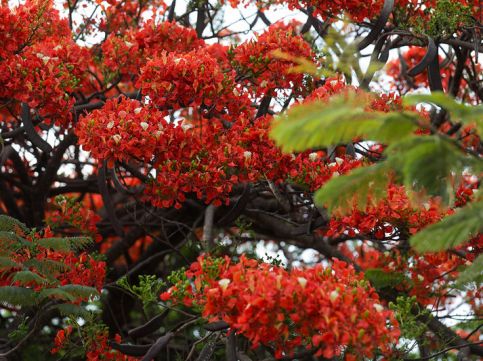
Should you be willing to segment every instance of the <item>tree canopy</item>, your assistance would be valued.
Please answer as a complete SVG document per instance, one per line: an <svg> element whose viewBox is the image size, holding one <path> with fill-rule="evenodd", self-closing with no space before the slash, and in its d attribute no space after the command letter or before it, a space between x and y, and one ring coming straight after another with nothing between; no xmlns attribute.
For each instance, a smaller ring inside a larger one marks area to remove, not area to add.
<svg viewBox="0 0 483 361"><path fill-rule="evenodd" d="M483 148L482 5L478 0L271 1L163 0L2 0L0 7L0 360L198 360L257 361L280 360L364 361L371 360L478 360L483 356L481 284L483 280L483 198L480 192Z"/></svg>

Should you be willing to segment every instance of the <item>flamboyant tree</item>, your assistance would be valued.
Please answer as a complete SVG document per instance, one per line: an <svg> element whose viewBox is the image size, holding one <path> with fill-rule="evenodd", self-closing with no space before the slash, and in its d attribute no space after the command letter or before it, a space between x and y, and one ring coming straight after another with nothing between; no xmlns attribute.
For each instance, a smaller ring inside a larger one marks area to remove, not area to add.
<svg viewBox="0 0 483 361"><path fill-rule="evenodd" d="M481 58L482 5L478 0L275 1L143 0L29 0L17 2L1 1L0 19L0 360L335 360L477 360L483 356L481 287L483 267L483 198L479 192L483 149L483 84Z"/></svg>

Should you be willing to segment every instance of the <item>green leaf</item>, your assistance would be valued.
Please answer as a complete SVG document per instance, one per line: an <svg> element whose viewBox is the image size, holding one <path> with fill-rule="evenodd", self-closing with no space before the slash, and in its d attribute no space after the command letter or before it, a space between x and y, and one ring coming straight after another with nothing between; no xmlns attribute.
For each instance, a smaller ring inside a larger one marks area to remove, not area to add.
<svg viewBox="0 0 483 361"><path fill-rule="evenodd" d="M57 309L60 313L61 315L66 317L71 316L86 317L89 313L89 311L88 311L81 306L73 304L65 303L63 304L58 304L53 306L52 308Z"/></svg>
<svg viewBox="0 0 483 361"><path fill-rule="evenodd" d="M98 293L97 289L87 286L75 284L71 284L69 285L65 285L58 288L68 293L77 298L80 297L84 298L88 298L92 296L97 295Z"/></svg>
<svg viewBox="0 0 483 361"><path fill-rule="evenodd" d="M362 97L350 93L340 96L333 97L329 103L316 101L301 105L295 106L277 120L271 130L271 136L284 152L302 151L307 149L325 147L349 142L358 137L363 137L367 140L375 140L388 143L411 135L416 128L415 117L410 114L374 112L366 112L367 101Z"/></svg>
<svg viewBox="0 0 483 361"><path fill-rule="evenodd" d="M19 238L15 232L11 231L0 231L0 241L2 244L2 248L4 248L6 247L9 250L14 250L17 245L18 241L19 243ZM3 249L2 250L3 253Z"/></svg>
<svg viewBox="0 0 483 361"><path fill-rule="evenodd" d="M463 169L468 166L474 166L475 160L466 155L451 142L444 140L437 136L414 136L401 141L390 146L386 149L387 161L391 163L391 167L399 173L405 186L408 191L412 190L418 192L424 190L429 196L440 196L446 204L451 204L454 196L454 187L453 174L460 174Z"/></svg>
<svg viewBox="0 0 483 361"><path fill-rule="evenodd" d="M0 288L0 303L6 303L11 305L26 306L33 306L36 302L35 292L31 289L22 287L12 286L4 286Z"/></svg>
<svg viewBox="0 0 483 361"><path fill-rule="evenodd" d="M386 194L387 187L389 180L388 174L390 170L385 162L381 162L371 166L354 169L346 175L332 178L317 191L314 196L315 202L321 206L327 207L330 213L335 207L343 211L352 211L354 195L357 195L357 207L362 210L366 208L370 195L370 199L373 203L383 198Z"/></svg>
<svg viewBox="0 0 483 361"><path fill-rule="evenodd" d="M82 249L92 243L92 239L88 237L65 237L63 238L59 237L54 238L44 238L39 240L38 243L41 247L49 248L56 251L74 251Z"/></svg>
<svg viewBox="0 0 483 361"><path fill-rule="evenodd" d="M45 288L40 291L39 296L40 299L52 298L66 301L71 302L75 301L76 297L66 291L61 289L62 288L56 287L58 288Z"/></svg>
<svg viewBox="0 0 483 361"><path fill-rule="evenodd" d="M24 233L29 233L30 230L29 230L25 224L12 217L4 215L0 215L0 231L12 232L17 233L20 231Z"/></svg>
<svg viewBox="0 0 483 361"><path fill-rule="evenodd" d="M464 207L456 211L456 213L445 218L441 221L435 224L429 226L414 235L410 240L410 244L419 252L435 252L445 250L457 246L483 231L483 201L476 203L471 203Z"/></svg>
<svg viewBox="0 0 483 361"><path fill-rule="evenodd" d="M380 289L386 287L393 287L399 284L407 278L401 273L391 272L387 272L381 269L367 269L364 273L366 279L370 281L375 288Z"/></svg>
<svg viewBox="0 0 483 361"><path fill-rule="evenodd" d="M14 253L23 247L28 248L32 248L32 242L30 242L18 235L13 231L0 231L0 241L2 245L1 254L5 255L8 254Z"/></svg>
<svg viewBox="0 0 483 361"><path fill-rule="evenodd" d="M8 257L2 257L4 256L0 257L0 270L8 270L14 268L22 268L22 265L12 260Z"/></svg>
<svg viewBox="0 0 483 361"><path fill-rule="evenodd" d="M33 272L31 271L25 270L23 271L19 271L14 273L12 278L12 282L18 282L23 285L26 285L32 283L32 282L38 285L47 284L50 282L48 280Z"/></svg>
<svg viewBox="0 0 483 361"><path fill-rule="evenodd" d="M449 112L453 121L461 121L465 123L476 123L479 135L483 135L483 105L473 106L459 103L453 98L441 92L435 92L431 94L419 95L409 95L403 98L404 105L415 105L421 103L435 104L439 107L443 108Z"/></svg>
<svg viewBox="0 0 483 361"><path fill-rule="evenodd" d="M77 300L79 298L88 298L99 293L95 288L88 286L73 284L71 285L67 285L61 286L54 288L43 289L40 293L40 297L45 298L56 298L64 300L70 302Z"/></svg>
<svg viewBox="0 0 483 361"><path fill-rule="evenodd" d="M474 261L471 265L466 268L459 276L457 280L457 285L459 286L467 284L473 282L479 284L483 283L483 254L480 254Z"/></svg>
<svg viewBox="0 0 483 361"><path fill-rule="evenodd" d="M39 260L35 259L31 259L24 262L24 266L29 268L32 267L36 269L39 273L53 283L57 279L57 275L62 272L68 271L70 267L61 262L48 259Z"/></svg>

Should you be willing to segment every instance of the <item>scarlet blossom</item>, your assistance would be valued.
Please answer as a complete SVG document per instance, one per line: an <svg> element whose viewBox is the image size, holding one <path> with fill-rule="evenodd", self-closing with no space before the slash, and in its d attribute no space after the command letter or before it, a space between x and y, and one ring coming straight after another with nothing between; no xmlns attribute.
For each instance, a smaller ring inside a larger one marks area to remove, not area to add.
<svg viewBox="0 0 483 361"><path fill-rule="evenodd" d="M18 248L14 251L12 245L4 241L0 248L0 252L3 256L20 265L25 265L21 268L10 268L3 272L0 277L0 286L12 285L30 288L39 291L43 289L54 288L67 285L77 285L93 287L99 291L102 289L106 272L106 266L105 262L97 260L86 252L77 253L73 251L64 249L60 250L54 249L42 240L52 238L53 234L49 227L41 232L31 235L24 234L20 229L18 235L25 238L28 244ZM29 271L39 276L39 278L28 282L20 280L12 282L12 277L16 272L22 270ZM68 302L79 303L87 300L87 296L79 296ZM52 264L53 269L46 269L40 266L43 264ZM54 292L52 298L58 297Z"/></svg>
<svg viewBox="0 0 483 361"><path fill-rule="evenodd" d="M33 114L43 118L47 122L54 122L59 125L67 126L72 118L70 111L75 101L73 93L81 88L86 76L87 66L90 62L88 50L77 45L70 37L70 32L66 20L60 18L58 12L52 8L52 3L48 1L28 2L12 11L1 7L0 17L10 17L16 28L13 34L9 31L5 36L14 36L13 41L0 38L0 82L3 86L0 90L0 98L14 99L18 102L26 103L33 110ZM4 24L7 19L0 19L0 23ZM33 33L31 29L40 29ZM3 41L8 43L3 46Z"/></svg>
<svg viewBox="0 0 483 361"><path fill-rule="evenodd" d="M294 89L294 95L303 94L306 90L306 84L304 84L304 74L289 71L296 65L294 62L277 57L274 51L277 50L294 57L304 58L309 61L314 61L314 54L306 41L301 36L296 33L296 23L284 24L281 21L270 26L265 32L258 34L254 40L246 42L238 46L231 51L232 61L237 68L242 77L247 79L244 83L254 88L255 96L267 95L272 96L276 95L276 90L283 90Z"/></svg>
<svg viewBox="0 0 483 361"><path fill-rule="evenodd" d="M157 142L167 124L163 117L161 112L143 105L140 101L122 98L109 100L102 109L96 110L81 118L76 130L80 142L86 151L90 151L95 158L100 159L127 160L132 157L146 162L151 160L157 146Z"/></svg>
<svg viewBox="0 0 483 361"><path fill-rule="evenodd" d="M138 81L138 85L157 107L164 110L191 107L196 107L201 117L209 118L222 115L225 120L231 121L242 115L250 113L248 96L235 81L236 75L234 70L223 69L221 65L209 50L201 49L181 54L173 52L167 52L163 51L146 64L141 70L141 75Z"/></svg>
<svg viewBox="0 0 483 361"><path fill-rule="evenodd" d="M118 351L111 348L109 344L108 331L104 329L100 329L93 333L83 334L82 330L79 330L79 335L84 338L82 340L86 347L86 361L134 361L139 360L139 358L125 355ZM54 342L55 346L50 350L53 354L57 353L68 346L69 338L72 333L72 326L67 326L65 330L59 330L56 335ZM116 342L121 343L121 335L116 334L114 338Z"/></svg>
<svg viewBox="0 0 483 361"><path fill-rule="evenodd" d="M376 349L389 354L392 345L396 343L399 336L398 326L393 314L382 305L376 292L352 267L334 258L331 268L325 268L320 265L310 268L288 271L281 267L249 259L242 255L238 262L233 262L228 258L218 259L202 256L186 270L186 277L191 281L191 285L186 286L186 282L182 281L161 295L162 299L189 305L196 304L202 308L202 315L210 321L224 320L237 332L246 337L256 349L260 344L275 347L277 359L285 355L291 355L299 347L312 348L316 350L316 355L328 358L340 355L342 349L349 347L355 354L372 357Z"/></svg>
<svg viewBox="0 0 483 361"><path fill-rule="evenodd" d="M198 38L195 30L181 26L174 22L157 22L152 19L144 23L140 29L132 29L120 34L111 33L102 46L105 66L113 72L120 72L122 75L131 76L138 74L139 68L145 65L149 59L160 53L164 52L185 53L203 47L205 44L203 40Z"/></svg>

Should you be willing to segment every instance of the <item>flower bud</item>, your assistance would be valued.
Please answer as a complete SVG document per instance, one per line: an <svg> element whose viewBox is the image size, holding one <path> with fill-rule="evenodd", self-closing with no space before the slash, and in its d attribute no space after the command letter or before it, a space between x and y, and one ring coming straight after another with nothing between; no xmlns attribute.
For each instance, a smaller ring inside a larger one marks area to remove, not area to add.
<svg viewBox="0 0 483 361"><path fill-rule="evenodd" d="M318 154L315 152L313 152L309 154L309 159L312 161L316 161L318 158Z"/></svg>
<svg viewBox="0 0 483 361"><path fill-rule="evenodd" d="M231 281L228 279L225 278L220 280L219 279L218 283L220 287L222 290L226 290Z"/></svg>
<svg viewBox="0 0 483 361"><path fill-rule="evenodd" d="M338 298L339 294L337 290L335 290L331 292L329 296L330 300L333 302Z"/></svg>
<svg viewBox="0 0 483 361"><path fill-rule="evenodd" d="M305 288L307 283L307 279L306 279L302 277L298 277L297 280L301 287L304 288Z"/></svg>
<svg viewBox="0 0 483 361"><path fill-rule="evenodd" d="M373 305L373 306L377 312L382 312L384 309L385 308L381 305L376 303L376 304Z"/></svg>

